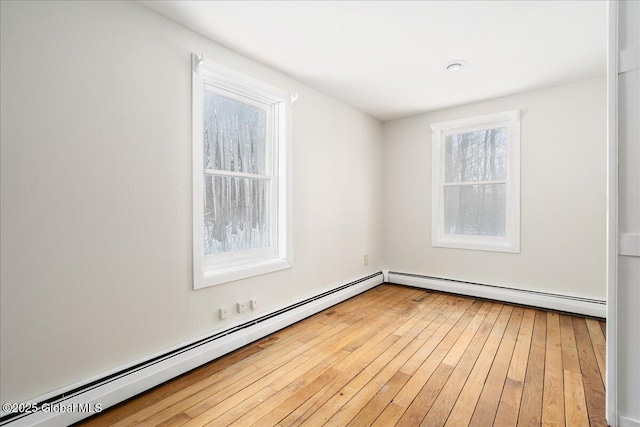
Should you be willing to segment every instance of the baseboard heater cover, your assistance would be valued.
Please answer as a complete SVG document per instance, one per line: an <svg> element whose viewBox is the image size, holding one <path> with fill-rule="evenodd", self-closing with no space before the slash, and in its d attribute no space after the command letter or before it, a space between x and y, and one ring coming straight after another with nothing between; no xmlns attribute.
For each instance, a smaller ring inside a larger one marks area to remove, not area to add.
<svg viewBox="0 0 640 427"><path fill-rule="evenodd" d="M94 408L97 403L103 410L250 343L383 283L383 272L378 272L311 297L299 302L268 313L244 323L197 340L175 349L69 390L62 390L54 395L31 400L31 407L48 408L48 411L40 410L34 412L4 415L0 419L0 426L35 426L68 425L93 415L94 413L69 410L76 408Z"/></svg>
<svg viewBox="0 0 640 427"><path fill-rule="evenodd" d="M602 300L591 299L559 294L520 289L509 287L476 283L436 277L392 271L388 272L388 282L397 284L477 297L536 307L537 307L601 318L606 318L606 302Z"/></svg>

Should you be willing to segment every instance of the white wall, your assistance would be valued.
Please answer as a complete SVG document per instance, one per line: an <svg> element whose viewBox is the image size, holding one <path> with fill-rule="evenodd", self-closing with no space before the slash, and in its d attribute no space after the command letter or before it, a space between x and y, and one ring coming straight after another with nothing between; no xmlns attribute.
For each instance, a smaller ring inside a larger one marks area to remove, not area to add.
<svg viewBox="0 0 640 427"><path fill-rule="evenodd" d="M640 340L640 316L638 308L640 301L640 253L631 251L624 245L624 239L640 241L640 67L637 59L640 55L640 2L622 1L619 3L619 49L621 57L635 53L636 63L618 75L618 117L619 171L618 175L619 193L618 223L621 253L626 254L618 256L617 335L618 341L616 359L618 365L617 382L618 413L620 417L635 421L640 426L640 359L638 355L638 344Z"/></svg>
<svg viewBox="0 0 640 427"><path fill-rule="evenodd" d="M380 197L381 123L304 85L207 40L132 2L1 2L1 373L2 402L19 402L115 368L209 332L245 321L252 315L232 315L224 322L217 320L217 307L256 297L260 302L260 314L375 272L381 264L382 201ZM193 51L300 96L293 109L294 269L196 291L192 291L191 226L191 81L190 55ZM370 265L363 267L363 253L370 255Z"/></svg>
<svg viewBox="0 0 640 427"><path fill-rule="evenodd" d="M604 78L590 81L530 92L387 122L383 124L384 138L384 267L395 271L599 299L605 299L606 83ZM431 123L521 108L521 254L515 254L430 247L431 209Z"/></svg>

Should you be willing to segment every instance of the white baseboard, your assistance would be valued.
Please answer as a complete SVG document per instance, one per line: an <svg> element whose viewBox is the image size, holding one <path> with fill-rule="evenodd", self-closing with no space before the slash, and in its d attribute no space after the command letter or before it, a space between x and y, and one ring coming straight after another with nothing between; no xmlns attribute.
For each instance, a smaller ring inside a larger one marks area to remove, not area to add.
<svg viewBox="0 0 640 427"><path fill-rule="evenodd" d="M588 299L556 294L545 293L493 285L471 283L391 271L390 270L388 282L404 285L483 298L530 306L543 308L596 317L606 318L606 301Z"/></svg>
<svg viewBox="0 0 640 427"><path fill-rule="evenodd" d="M618 423L618 427L640 427L640 421L620 416L619 419Z"/></svg>
<svg viewBox="0 0 640 427"><path fill-rule="evenodd" d="M333 290L307 299L302 303L272 311L242 324L247 326L241 329L232 328L228 334L186 350L169 354L164 357L135 369L130 369L130 366L123 367L124 372L109 379L68 394L69 387L30 401L40 402L65 393L65 397L52 401L49 411L39 411L4 421L0 425L21 426L37 426L68 425L93 415L87 412L73 411L67 412L66 409L77 409L79 404L86 408L99 404L103 410L208 362L334 305L383 283L383 275L379 273L336 288ZM102 377L110 376L113 370ZM213 336L220 335L218 330ZM248 324L257 321L253 326ZM93 382L88 380L85 384Z"/></svg>

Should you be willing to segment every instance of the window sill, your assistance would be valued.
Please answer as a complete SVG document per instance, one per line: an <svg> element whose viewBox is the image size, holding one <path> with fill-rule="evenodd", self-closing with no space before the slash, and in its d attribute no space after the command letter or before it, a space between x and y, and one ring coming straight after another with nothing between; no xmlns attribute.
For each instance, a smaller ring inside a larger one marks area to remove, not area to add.
<svg viewBox="0 0 640 427"><path fill-rule="evenodd" d="M442 240L432 241L431 246L436 247L459 249L474 250L498 252L516 253L520 253L520 249L519 244L514 244L510 242L496 242L460 239L455 239L447 240Z"/></svg>
<svg viewBox="0 0 640 427"><path fill-rule="evenodd" d="M291 268L292 264L286 259L272 259L269 260L247 264L213 269L204 271L204 275L196 281L194 288L199 289L221 284L251 277Z"/></svg>

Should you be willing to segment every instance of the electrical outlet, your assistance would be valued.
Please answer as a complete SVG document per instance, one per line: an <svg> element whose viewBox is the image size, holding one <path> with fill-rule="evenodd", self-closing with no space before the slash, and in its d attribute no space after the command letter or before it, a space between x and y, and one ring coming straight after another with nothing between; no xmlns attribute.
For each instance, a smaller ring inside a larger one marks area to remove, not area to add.
<svg viewBox="0 0 640 427"><path fill-rule="evenodd" d="M258 304L257 300L253 299L250 302L250 306L251 310L256 310Z"/></svg>
<svg viewBox="0 0 640 427"><path fill-rule="evenodd" d="M221 320L223 320L227 318L229 313L228 312L228 308L224 307L219 309L219 316Z"/></svg>
<svg viewBox="0 0 640 427"><path fill-rule="evenodd" d="M369 263L369 256L368 254L364 254L364 266L367 266Z"/></svg>
<svg viewBox="0 0 640 427"><path fill-rule="evenodd" d="M237 311L238 313L242 313L246 311L247 307L247 302L238 302L237 305Z"/></svg>

